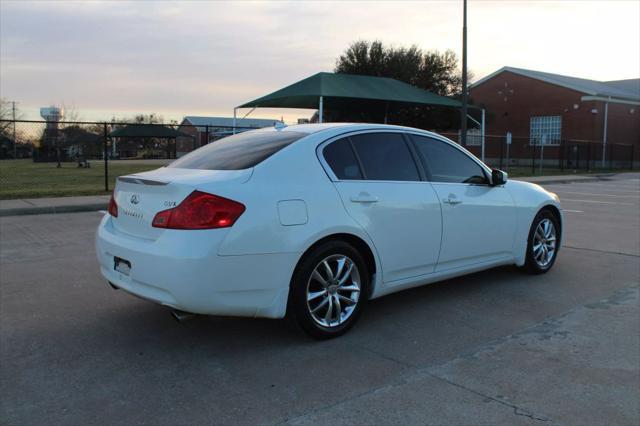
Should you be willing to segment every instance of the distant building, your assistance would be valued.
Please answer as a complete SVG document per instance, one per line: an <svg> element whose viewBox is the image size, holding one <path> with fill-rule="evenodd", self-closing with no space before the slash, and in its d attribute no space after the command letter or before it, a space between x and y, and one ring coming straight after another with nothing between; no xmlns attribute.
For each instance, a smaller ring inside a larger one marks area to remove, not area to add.
<svg viewBox="0 0 640 426"><path fill-rule="evenodd" d="M596 142L600 148L604 139L609 144L628 151L627 157L633 151L635 161L640 161L640 79L609 81L598 81L510 67L504 67L472 84L469 90L471 102L487 110L486 135L505 135L509 131L513 136L512 157L527 156L531 146L546 145L558 147L569 142ZM492 144L489 137L486 147L488 157L497 157L499 144ZM602 155L597 149L591 149L582 156L589 155L592 161L597 161ZM548 155L564 155L561 148L548 150Z"/></svg>
<svg viewBox="0 0 640 426"><path fill-rule="evenodd" d="M199 147L228 135L233 134L233 117L215 117L185 116L177 130L192 136L190 137L181 137L177 138L177 155L178 157ZM281 120L246 118L238 118L236 121L236 133L249 130L267 127L273 127L277 123L281 123Z"/></svg>

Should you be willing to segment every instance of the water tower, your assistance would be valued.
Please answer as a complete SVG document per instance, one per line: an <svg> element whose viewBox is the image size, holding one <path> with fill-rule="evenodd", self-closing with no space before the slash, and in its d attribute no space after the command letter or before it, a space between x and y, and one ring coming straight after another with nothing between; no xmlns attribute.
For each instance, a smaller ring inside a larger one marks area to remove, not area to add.
<svg viewBox="0 0 640 426"><path fill-rule="evenodd" d="M40 108L40 116L47 121L43 134L42 141L39 151L39 161L53 161L58 159L58 154L56 151L58 139L60 135L59 130L59 123L62 119L64 115L64 111L62 107L54 106Z"/></svg>
<svg viewBox="0 0 640 426"><path fill-rule="evenodd" d="M40 108L40 113L41 117L47 121L47 128L53 127L57 129L58 123L64 116L64 108L55 106L46 107Z"/></svg>

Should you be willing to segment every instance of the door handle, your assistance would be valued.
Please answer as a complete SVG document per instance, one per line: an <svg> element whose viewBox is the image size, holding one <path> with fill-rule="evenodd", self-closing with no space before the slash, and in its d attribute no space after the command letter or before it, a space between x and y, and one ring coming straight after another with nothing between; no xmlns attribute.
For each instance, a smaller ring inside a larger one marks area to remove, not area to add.
<svg viewBox="0 0 640 426"><path fill-rule="evenodd" d="M351 196L350 199L352 202L361 203L374 203L378 201L378 197L376 196L371 195L368 193L362 192L355 196Z"/></svg>
<svg viewBox="0 0 640 426"><path fill-rule="evenodd" d="M452 193L451 192L448 196L448 198L443 200L443 203L451 205L456 205L462 203L462 201L457 199L456 195Z"/></svg>
<svg viewBox="0 0 640 426"><path fill-rule="evenodd" d="M455 205L463 203L462 202L462 201L454 199L444 199L443 202L444 203L451 205Z"/></svg>

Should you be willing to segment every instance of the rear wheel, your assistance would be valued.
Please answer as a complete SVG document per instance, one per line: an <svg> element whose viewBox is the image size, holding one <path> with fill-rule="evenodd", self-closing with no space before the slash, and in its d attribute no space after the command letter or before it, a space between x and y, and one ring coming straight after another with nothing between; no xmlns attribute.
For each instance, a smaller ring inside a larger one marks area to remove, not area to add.
<svg viewBox="0 0 640 426"><path fill-rule="evenodd" d="M294 274L289 302L290 314L304 331L313 337L320 339L336 337L344 333L353 326L359 317L365 302L370 278L366 264L358 251L348 243L341 241L329 241L315 248L302 259Z"/></svg>
<svg viewBox="0 0 640 426"><path fill-rule="evenodd" d="M541 210L536 216L532 224L529 235L526 260L524 267L525 271L534 274L539 274L544 273L551 269L557 256L560 231L558 222L553 213L548 210Z"/></svg>

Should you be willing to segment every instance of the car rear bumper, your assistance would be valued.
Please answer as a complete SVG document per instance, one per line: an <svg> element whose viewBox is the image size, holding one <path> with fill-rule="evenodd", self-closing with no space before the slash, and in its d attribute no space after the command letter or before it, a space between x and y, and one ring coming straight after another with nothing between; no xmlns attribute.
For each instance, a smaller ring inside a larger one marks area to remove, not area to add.
<svg viewBox="0 0 640 426"><path fill-rule="evenodd" d="M229 229L196 231L184 231L168 230L155 240L147 240L122 233L114 228L109 215L105 215L99 226L96 237L96 251L102 275L115 286L141 298L184 311L198 314L280 318L285 314L291 273L298 258L297 253L288 253L228 256L219 256L217 252ZM114 256L131 262L131 268L128 275L114 270Z"/></svg>

